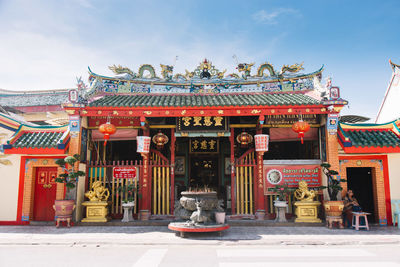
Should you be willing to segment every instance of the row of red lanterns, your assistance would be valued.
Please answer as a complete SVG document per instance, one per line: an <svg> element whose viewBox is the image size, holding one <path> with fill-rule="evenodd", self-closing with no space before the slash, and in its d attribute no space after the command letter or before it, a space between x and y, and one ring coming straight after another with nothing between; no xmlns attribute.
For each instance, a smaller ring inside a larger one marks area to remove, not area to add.
<svg viewBox="0 0 400 267"><path fill-rule="evenodd" d="M306 122L301 119L292 125L292 130L299 134L298 136L301 140L302 145L305 132L309 131L310 125ZM99 126L99 131L104 134L104 146L106 146L107 142L110 138L110 136L116 132L116 127L108 121L107 122ZM152 141L156 145L158 149L162 149L165 144L169 141L168 137L160 131L155 135L153 136ZM244 131L238 135L236 139L238 143L240 143L242 147L246 147L253 142L253 137L249 134ZM257 137L256 139L256 148L257 146Z"/></svg>

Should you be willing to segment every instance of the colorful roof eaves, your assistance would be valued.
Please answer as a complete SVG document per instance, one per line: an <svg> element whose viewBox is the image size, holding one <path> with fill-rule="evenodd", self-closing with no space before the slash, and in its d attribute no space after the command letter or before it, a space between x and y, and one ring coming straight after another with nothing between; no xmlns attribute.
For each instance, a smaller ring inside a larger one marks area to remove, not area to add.
<svg viewBox="0 0 400 267"><path fill-rule="evenodd" d="M251 76L247 79L242 78L238 77L237 79L223 79L225 78L217 79L221 82L223 81L235 84L249 84L270 83L284 81L303 79L313 77L322 73L324 69L324 64L319 69L311 73L303 74L305 73L300 73L296 75L284 76L279 77L275 76L260 76L262 77ZM157 77L151 78L137 78L127 79L123 77L114 77L102 75L93 72L88 65L89 79L98 78L115 81L128 81L132 83L137 83L144 84L149 83L163 85L191 85L193 82L190 80L185 80L184 82L180 82L173 80L165 80L156 76ZM215 79L201 79L196 81L203 84L215 83ZM256 80L251 79L250 77L257 78Z"/></svg>
<svg viewBox="0 0 400 267"><path fill-rule="evenodd" d="M29 125L11 118L4 114L0 114L0 127L2 127L15 132L3 146L5 154L65 154L70 138L68 125L61 126L35 125ZM30 135L26 142L22 143L17 142L21 138L26 138L27 135Z"/></svg>
<svg viewBox="0 0 400 267"><path fill-rule="evenodd" d="M400 120L396 120L391 122L382 124L355 124L339 123L338 136L339 142L343 149L347 153L400 153L400 132L399 128L400 124Z"/></svg>
<svg viewBox="0 0 400 267"><path fill-rule="evenodd" d="M221 72L212 65L208 65L208 69L201 69L198 66L194 71L190 72L186 70L186 74L177 74L173 75L173 66L168 66L162 65L162 77L157 77L155 70L151 65L147 64L141 66L137 74L128 68L120 66L115 66L108 67L115 73L114 77L105 76L94 73L89 67L89 88L83 93L83 98L89 102L99 96L121 94L184 94L188 93L193 94L200 94L241 93L278 92L288 92L314 90L316 76L320 80L323 67L313 73L305 74L297 73L303 69L302 65L296 64L290 66L284 65L280 71L276 71L272 65L268 63L264 63L259 68L256 75L251 75L251 67L255 64L240 64L238 65L239 74L235 73L225 75L226 70ZM239 68L239 66L246 65L245 71ZM145 76L143 71L148 71L149 75ZM166 70L163 67L170 67ZM204 73L207 73L207 78Z"/></svg>

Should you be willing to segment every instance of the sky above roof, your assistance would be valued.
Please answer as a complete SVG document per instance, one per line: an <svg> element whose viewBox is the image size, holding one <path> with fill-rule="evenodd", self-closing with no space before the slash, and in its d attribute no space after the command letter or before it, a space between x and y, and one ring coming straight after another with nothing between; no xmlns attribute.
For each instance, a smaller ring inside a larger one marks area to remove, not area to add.
<svg viewBox="0 0 400 267"><path fill-rule="evenodd" d="M38 1L0 0L0 89L25 90L69 88L75 86L77 77L81 76L87 81L89 65L96 74L112 75L107 66L120 63L136 72L141 64L150 63L159 71L159 64L174 64L176 56L175 73L182 73L185 69L193 70L205 56L219 69L228 69L228 73L235 72L236 58L239 62L256 63L252 75L260 63L269 62L279 69L284 64L304 63L305 72L312 72L325 65L324 77L331 76L334 84L340 87L342 97L349 101L349 107L344 107L343 114L356 114L374 118L378 111L392 73L388 60L400 63L399 46L400 0L372 1L351 1L345 0L325 1L319 0L297 1L262 0L236 1L129 1L83 0Z"/></svg>

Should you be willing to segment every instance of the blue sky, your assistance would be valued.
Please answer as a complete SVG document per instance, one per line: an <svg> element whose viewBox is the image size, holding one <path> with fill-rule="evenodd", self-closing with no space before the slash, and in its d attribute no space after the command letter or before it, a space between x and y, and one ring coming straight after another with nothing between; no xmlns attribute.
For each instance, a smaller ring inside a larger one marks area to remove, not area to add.
<svg viewBox="0 0 400 267"><path fill-rule="evenodd" d="M231 57L235 54L240 62L255 62L256 66L267 61L279 68L283 65L304 62L305 72L312 72L325 64L324 76L332 76L334 85L341 87L341 95L350 102L349 108L343 109L343 114L357 114L375 118L392 73L388 60L400 63L400 33L400 0L366 1L324 0L290 1L267 0L261 1L207 1L112 1L80 0L38 1L0 0L0 88L16 90L67 88L75 87L75 76L82 76L87 79L87 65L99 74L110 75L107 65L118 64L127 66L136 71L141 64L149 63L159 69L159 63L172 64L177 55L176 72L194 69L204 57L210 59L217 68L235 72L235 60Z"/></svg>

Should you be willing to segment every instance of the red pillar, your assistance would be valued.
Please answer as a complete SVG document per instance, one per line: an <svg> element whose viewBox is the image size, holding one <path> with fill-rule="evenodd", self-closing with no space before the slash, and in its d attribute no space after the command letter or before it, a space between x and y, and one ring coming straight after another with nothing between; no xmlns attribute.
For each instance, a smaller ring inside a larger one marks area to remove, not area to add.
<svg viewBox="0 0 400 267"><path fill-rule="evenodd" d="M231 152L230 162L231 164L231 210L232 214L235 214L235 206L236 202L235 189L235 179L234 156L234 128L231 128L231 134L229 140L230 140Z"/></svg>
<svg viewBox="0 0 400 267"><path fill-rule="evenodd" d="M257 200L255 204L256 210L255 214L257 219L260 220L264 220L265 214L265 208L264 191L263 176L264 178L263 167L263 156L264 152L256 152L257 158L257 175L254 176L256 180L254 184L258 185L257 186L257 190L255 192L255 197ZM256 134L260 134L262 133L262 129L258 129Z"/></svg>
<svg viewBox="0 0 400 267"><path fill-rule="evenodd" d="M151 176L149 166L149 153L142 153L143 161L143 173L142 178L140 182L141 195L140 208L140 212L139 216L140 220L149 220L151 213ZM144 130L144 136L149 136L149 130Z"/></svg>
<svg viewBox="0 0 400 267"><path fill-rule="evenodd" d="M171 153L171 190L170 194L171 200L170 210L170 214L173 214L174 210L175 185L174 183L175 173L174 169L175 165L175 143L176 139L175 134L175 129L171 129L171 145L170 149Z"/></svg>

